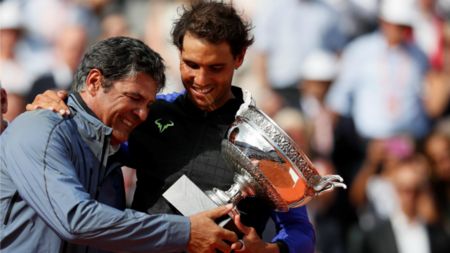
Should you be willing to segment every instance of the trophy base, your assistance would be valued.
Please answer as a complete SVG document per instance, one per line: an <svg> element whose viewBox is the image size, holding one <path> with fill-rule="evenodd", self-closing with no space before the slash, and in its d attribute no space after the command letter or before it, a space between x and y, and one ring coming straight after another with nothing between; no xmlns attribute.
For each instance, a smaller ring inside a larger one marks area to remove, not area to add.
<svg viewBox="0 0 450 253"><path fill-rule="evenodd" d="M167 191L163 193L163 197L172 209L184 216L188 216L216 208L218 205L213 202L209 197L192 182L187 176L184 175L174 183ZM219 226L224 227L232 220L229 215L225 215L215 220Z"/></svg>

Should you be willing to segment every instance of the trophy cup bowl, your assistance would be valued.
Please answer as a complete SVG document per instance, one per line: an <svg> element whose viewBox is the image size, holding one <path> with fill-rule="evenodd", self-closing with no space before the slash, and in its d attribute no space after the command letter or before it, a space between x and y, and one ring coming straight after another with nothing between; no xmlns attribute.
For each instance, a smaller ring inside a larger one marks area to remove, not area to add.
<svg viewBox="0 0 450 253"><path fill-rule="evenodd" d="M222 143L222 153L227 164L235 173L234 178L234 183L227 192L216 188L211 191L205 191L206 195L217 205L233 203L235 207L229 216L240 214L236 208L238 202L247 197L258 197L272 209L281 212L286 212L291 208L299 207L304 205L315 197L332 191L337 187L347 188L342 179L339 175L332 175L320 176L311 161L283 130L269 117L257 108L250 92L246 91L247 95L245 103L240 108L236 115L236 119L230 126Z"/></svg>

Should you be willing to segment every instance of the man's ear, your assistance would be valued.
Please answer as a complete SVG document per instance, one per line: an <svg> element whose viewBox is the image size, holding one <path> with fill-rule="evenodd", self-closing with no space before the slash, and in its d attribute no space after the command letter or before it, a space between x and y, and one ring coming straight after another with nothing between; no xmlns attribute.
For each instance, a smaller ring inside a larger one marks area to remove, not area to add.
<svg viewBox="0 0 450 253"><path fill-rule="evenodd" d="M92 69L88 75L86 81L86 90L91 96L95 97L97 93L100 89L101 85L102 74L100 70L96 69Z"/></svg>
<svg viewBox="0 0 450 253"><path fill-rule="evenodd" d="M1 97L0 101L1 105L0 104L1 111L0 113L5 114L8 110L8 103L7 94L5 90L6 89L2 89L0 90L1 94L0 97Z"/></svg>
<svg viewBox="0 0 450 253"><path fill-rule="evenodd" d="M242 66L245 56L247 48L245 47L240 54L236 56L236 59L234 68L236 69Z"/></svg>
<svg viewBox="0 0 450 253"><path fill-rule="evenodd" d="M178 51L179 60L181 61L182 57L182 52L183 51L179 50Z"/></svg>

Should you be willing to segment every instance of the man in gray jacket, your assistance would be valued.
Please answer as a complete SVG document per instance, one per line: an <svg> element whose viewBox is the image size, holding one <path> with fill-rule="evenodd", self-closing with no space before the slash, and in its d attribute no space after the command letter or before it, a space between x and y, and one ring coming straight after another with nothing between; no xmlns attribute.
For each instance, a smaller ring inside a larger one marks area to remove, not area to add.
<svg viewBox="0 0 450 253"><path fill-rule="evenodd" d="M223 206L207 212L188 217L169 215L149 215L128 209L123 210L123 184L119 165L108 161L108 156L116 152L120 143L127 141L130 131L146 119L150 106L155 100L157 91L165 84L164 67L160 56L139 40L122 37L115 37L101 42L91 48L85 56L76 74L73 88L75 92L69 98L70 116L63 116L48 110L39 110L25 113L16 118L1 136L0 157L0 248L2 252L100 252L104 250L116 252L160 252L188 250L202 248L207 252L213 252L217 248L228 253L230 249L222 240L234 242L238 239L235 234L216 225L213 220L231 211L231 207Z"/></svg>

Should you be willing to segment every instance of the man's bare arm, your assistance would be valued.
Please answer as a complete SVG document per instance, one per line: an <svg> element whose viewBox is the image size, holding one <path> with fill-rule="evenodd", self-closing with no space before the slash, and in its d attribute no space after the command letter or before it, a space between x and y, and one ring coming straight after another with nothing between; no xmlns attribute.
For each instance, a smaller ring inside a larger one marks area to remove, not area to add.
<svg viewBox="0 0 450 253"><path fill-rule="evenodd" d="M66 91L60 91L56 92L51 90L48 90L42 94L37 95L35 99L32 104L28 104L26 107L27 112L28 111L33 111L38 109L39 108L46 109L59 112L62 115L70 115L70 111L65 102L63 101L67 99L68 95Z"/></svg>

